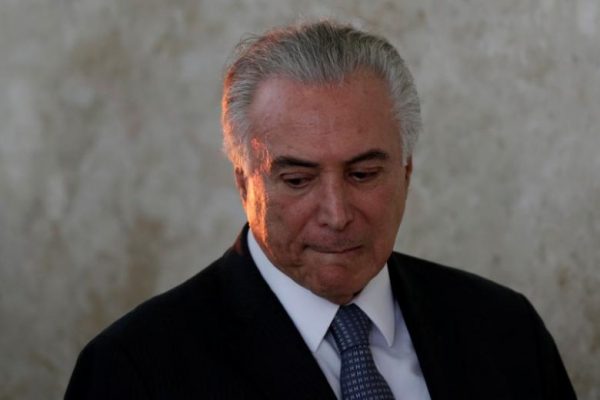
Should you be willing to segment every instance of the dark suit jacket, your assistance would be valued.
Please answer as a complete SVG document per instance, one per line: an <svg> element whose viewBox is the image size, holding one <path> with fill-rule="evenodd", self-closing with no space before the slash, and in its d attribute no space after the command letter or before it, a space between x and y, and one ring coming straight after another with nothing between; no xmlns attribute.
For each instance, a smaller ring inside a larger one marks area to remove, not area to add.
<svg viewBox="0 0 600 400"><path fill-rule="evenodd" d="M69 399L336 399L326 379L293 323L258 271L249 254L246 243L247 226L232 248L211 265L183 284L142 304L109 327L86 346L79 357L65 396ZM432 400L449 399L574 399L575 395L552 339L531 305L522 295L471 274L400 254L394 252L388 262L393 291L405 318Z"/></svg>

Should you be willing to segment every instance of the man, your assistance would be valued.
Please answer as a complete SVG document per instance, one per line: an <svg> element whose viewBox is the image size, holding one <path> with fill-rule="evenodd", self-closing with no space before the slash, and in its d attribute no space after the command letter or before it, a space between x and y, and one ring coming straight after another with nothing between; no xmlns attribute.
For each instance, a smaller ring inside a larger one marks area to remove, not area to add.
<svg viewBox="0 0 600 400"><path fill-rule="evenodd" d="M576 398L554 343L535 311L522 295L473 275L393 252L394 241L402 219L412 168L411 154L420 128L419 102L411 76L396 50L385 39L326 21L275 30L242 44L226 75L223 99L224 148L231 160L248 223L233 247L218 260L184 284L139 306L95 338L81 353L67 392L66 399L118 398L311 399L570 399Z"/></svg>

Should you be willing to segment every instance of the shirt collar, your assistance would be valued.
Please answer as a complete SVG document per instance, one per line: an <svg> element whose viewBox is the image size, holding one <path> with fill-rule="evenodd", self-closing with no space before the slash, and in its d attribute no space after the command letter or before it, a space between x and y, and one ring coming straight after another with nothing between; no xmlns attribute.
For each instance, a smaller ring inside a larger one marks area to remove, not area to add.
<svg viewBox="0 0 600 400"><path fill-rule="evenodd" d="M296 282L272 264L258 244L250 229L247 238L250 253L261 274L288 314L306 343L312 352L316 351L325 337L339 307L340 306L316 295ZM358 305L369 317L373 323L386 339L387 344L392 347L395 333L394 308L394 301L386 263L381 270L365 287L357 297L350 302Z"/></svg>

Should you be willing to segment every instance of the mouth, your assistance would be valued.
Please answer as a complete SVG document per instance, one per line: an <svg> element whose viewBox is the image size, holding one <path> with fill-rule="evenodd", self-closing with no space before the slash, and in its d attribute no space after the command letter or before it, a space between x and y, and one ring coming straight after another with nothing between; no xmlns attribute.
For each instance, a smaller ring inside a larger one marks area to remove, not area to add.
<svg viewBox="0 0 600 400"><path fill-rule="evenodd" d="M345 247L333 247L318 245L311 245L307 247L316 252L326 254L346 254L351 253L361 248L358 244L357 246Z"/></svg>

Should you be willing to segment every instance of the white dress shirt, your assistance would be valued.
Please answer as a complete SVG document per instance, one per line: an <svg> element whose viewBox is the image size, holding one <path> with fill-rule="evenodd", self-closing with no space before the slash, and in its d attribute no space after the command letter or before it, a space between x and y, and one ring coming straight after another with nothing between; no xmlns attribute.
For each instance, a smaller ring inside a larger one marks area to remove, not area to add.
<svg viewBox="0 0 600 400"><path fill-rule="evenodd" d="M423 375L401 311L393 296L388 272L387 263L382 269L352 301L367 314L373 323L370 335L370 346L376 366L387 382L397 400L411 399L430 399ZM291 279L272 264L262 250L249 229L248 238L248 245L250 253L262 276L275 294L294 323L316 360L337 397L342 398L339 379L341 364L341 359L334 338L328 329L340 306L316 295Z"/></svg>

